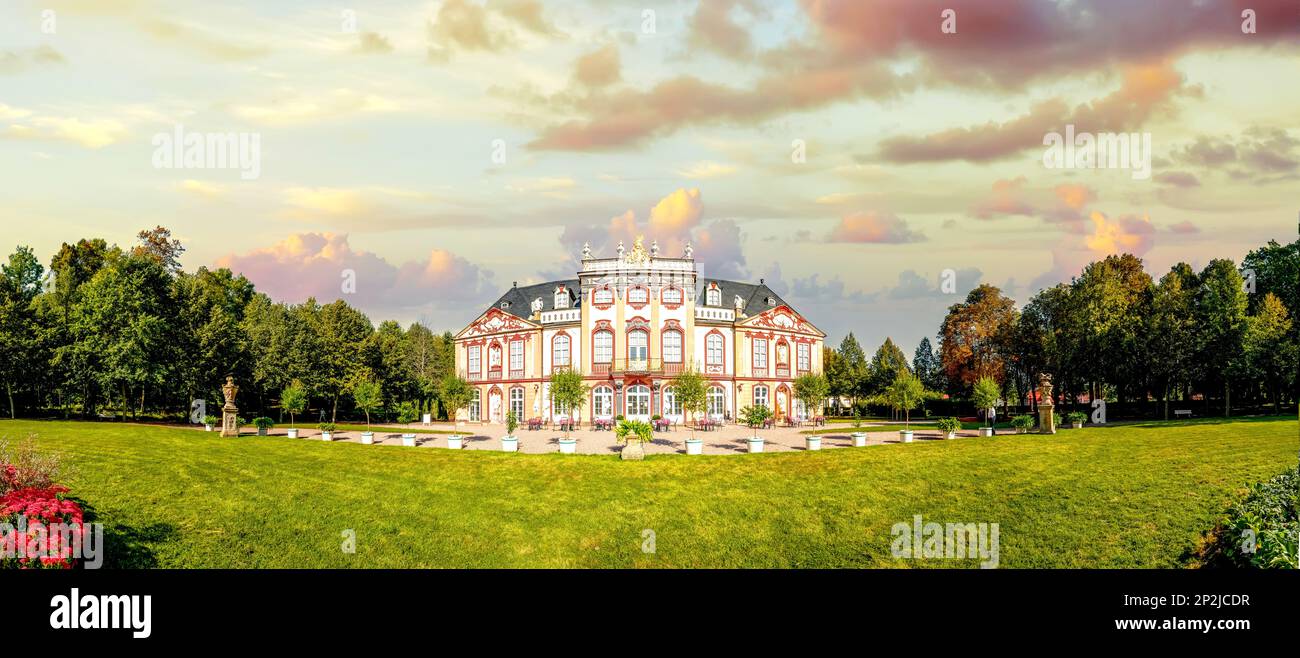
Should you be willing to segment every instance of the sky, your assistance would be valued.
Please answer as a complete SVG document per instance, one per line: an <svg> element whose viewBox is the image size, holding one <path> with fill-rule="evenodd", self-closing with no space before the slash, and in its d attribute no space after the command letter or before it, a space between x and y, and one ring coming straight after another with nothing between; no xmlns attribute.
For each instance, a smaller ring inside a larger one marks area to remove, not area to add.
<svg viewBox="0 0 1300 658"><path fill-rule="evenodd" d="M140 229L166 225L185 244L184 268L230 267L279 301L346 299L379 320L422 321L438 330L459 330L508 287L573 276L584 242L600 257L642 234L670 257L692 244L702 276L767 283L837 343L850 330L871 351L888 335L909 351L937 330L946 308L980 282L995 285L1020 302L1108 254L1133 252L1156 278L1180 260L1201 268L1213 258L1239 259L1268 240L1295 241L1300 198L1300 3L1293 0L1029 0L569 1L501 0L373 1L4 0L0 19L0 248L29 245L46 264L62 242L96 236L126 246ZM1104 136L1132 136L1131 161L1110 166L1051 155L1051 135L1069 135L1080 150ZM226 162L194 145L234 135Z"/></svg>

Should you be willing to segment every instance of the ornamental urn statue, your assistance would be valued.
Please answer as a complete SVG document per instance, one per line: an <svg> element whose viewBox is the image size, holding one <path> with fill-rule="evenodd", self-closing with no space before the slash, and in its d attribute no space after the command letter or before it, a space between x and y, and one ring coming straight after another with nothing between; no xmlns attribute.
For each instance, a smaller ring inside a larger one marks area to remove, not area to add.
<svg viewBox="0 0 1300 658"><path fill-rule="evenodd" d="M1041 373L1039 380L1039 391L1040 399L1038 407L1039 419L1039 432L1045 434L1055 434L1054 405L1052 401L1052 394L1053 388L1051 375L1047 373Z"/></svg>
<svg viewBox="0 0 1300 658"><path fill-rule="evenodd" d="M239 437L238 409L234 403L239 387L233 383L233 377L227 375L226 383L221 387L225 402L222 408L222 424L221 437Z"/></svg>

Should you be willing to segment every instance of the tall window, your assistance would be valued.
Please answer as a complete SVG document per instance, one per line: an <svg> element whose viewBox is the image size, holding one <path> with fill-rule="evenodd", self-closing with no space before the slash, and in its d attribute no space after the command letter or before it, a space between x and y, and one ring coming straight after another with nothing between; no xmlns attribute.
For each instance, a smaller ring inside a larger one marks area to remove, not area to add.
<svg viewBox="0 0 1300 658"><path fill-rule="evenodd" d="M707 410L710 417L719 418L724 417L726 408L724 392L722 388L716 387L711 387L708 392L707 401L708 405Z"/></svg>
<svg viewBox="0 0 1300 658"><path fill-rule="evenodd" d="M600 288L593 291L593 304L602 305L612 304L613 300L613 295L611 290L607 288Z"/></svg>
<svg viewBox="0 0 1300 658"><path fill-rule="evenodd" d="M516 340L510 343L510 369L513 371L522 371L524 366L524 356L523 341Z"/></svg>
<svg viewBox="0 0 1300 658"><path fill-rule="evenodd" d="M561 288L554 293L554 308L558 309L569 308L569 296L567 290L563 288Z"/></svg>
<svg viewBox="0 0 1300 658"><path fill-rule="evenodd" d="M501 365L501 349L498 344L494 344L489 347L489 368L494 368L499 369Z"/></svg>
<svg viewBox="0 0 1300 658"><path fill-rule="evenodd" d="M720 306L721 304L720 300L721 298L719 289L711 288L706 291L706 306Z"/></svg>
<svg viewBox="0 0 1300 658"><path fill-rule="evenodd" d="M800 372L808 372L811 368L811 362L810 353L811 355L810 345L806 343L799 343L797 346L797 367Z"/></svg>
<svg viewBox="0 0 1300 658"><path fill-rule="evenodd" d="M663 344L663 358L666 363L682 363L682 333L673 329L662 334Z"/></svg>
<svg viewBox="0 0 1300 658"><path fill-rule="evenodd" d="M664 404L662 413L666 416L670 415L674 416L678 416L682 415L682 406L679 400L678 400L672 387L668 387L664 389Z"/></svg>
<svg viewBox="0 0 1300 658"><path fill-rule="evenodd" d="M762 385L758 385L753 387L753 398L755 406L769 407L768 388Z"/></svg>
<svg viewBox="0 0 1300 658"><path fill-rule="evenodd" d="M635 385L627 388L626 399L626 416L647 416L650 412L651 393L649 387L642 385Z"/></svg>
<svg viewBox="0 0 1300 658"><path fill-rule="evenodd" d="M767 339L756 339L752 340L753 348L753 367L756 369L766 369L768 356L767 343Z"/></svg>
<svg viewBox="0 0 1300 658"><path fill-rule="evenodd" d="M509 408L515 415L516 419L522 421L524 417L524 388L516 387L510 390Z"/></svg>
<svg viewBox="0 0 1300 658"><path fill-rule="evenodd" d="M633 304L643 304L648 302L648 292L645 288L639 287L633 287L628 290L627 295L627 302Z"/></svg>
<svg viewBox="0 0 1300 658"><path fill-rule="evenodd" d="M481 420L481 392L476 386L472 391L471 399L468 408L468 412L469 420L473 422L477 422Z"/></svg>
<svg viewBox="0 0 1300 658"><path fill-rule="evenodd" d="M562 417L567 417L568 413L568 409L567 406L552 398L552 408L553 416Z"/></svg>
<svg viewBox="0 0 1300 658"><path fill-rule="evenodd" d="M722 335L716 334L709 334L706 339L706 364L720 366L724 365L724 348Z"/></svg>
<svg viewBox="0 0 1300 658"><path fill-rule="evenodd" d="M611 363L613 355L613 336L612 332L603 330L595 333L593 340L593 363Z"/></svg>
<svg viewBox="0 0 1300 658"><path fill-rule="evenodd" d="M570 365L570 338L565 334L559 334L554 339L553 344L552 367L566 367Z"/></svg>
<svg viewBox="0 0 1300 658"><path fill-rule="evenodd" d="M481 377L482 372L481 363L481 346L477 345L467 347L468 374L471 379Z"/></svg>
<svg viewBox="0 0 1300 658"><path fill-rule="evenodd" d="M633 331L628 334L628 362L637 361L645 362L648 357L648 334L644 331Z"/></svg>
<svg viewBox="0 0 1300 658"><path fill-rule="evenodd" d="M603 418L607 418L613 416L613 390L606 386L601 386L593 389L593 402L592 407L594 417Z"/></svg>
<svg viewBox="0 0 1300 658"><path fill-rule="evenodd" d="M661 299L664 304L678 304L682 303L682 292L680 289L673 287L664 288L661 294Z"/></svg>

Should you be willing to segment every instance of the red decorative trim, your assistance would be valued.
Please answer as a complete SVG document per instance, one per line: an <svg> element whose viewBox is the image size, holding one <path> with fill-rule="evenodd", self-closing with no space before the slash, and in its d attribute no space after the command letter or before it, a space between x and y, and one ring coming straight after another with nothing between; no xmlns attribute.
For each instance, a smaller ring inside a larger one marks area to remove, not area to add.
<svg viewBox="0 0 1300 658"><path fill-rule="evenodd" d="M588 364L587 372L594 373L596 363L597 364L612 366L613 356L616 349L616 337L611 325L607 320L601 320L596 322L595 326L591 332L590 362ZM602 332L608 332L611 338L610 361L606 362L596 361L596 335Z"/></svg>
<svg viewBox="0 0 1300 658"><path fill-rule="evenodd" d="M554 371L557 366L555 359L555 344L560 337L564 337L568 341L569 345L568 352L568 362L560 367L572 367L574 362L573 355L573 341L567 331L559 331L552 337L551 348L551 353L550 360L551 370Z"/></svg>
<svg viewBox="0 0 1300 658"><path fill-rule="evenodd" d="M595 308L603 310L606 310L612 307L614 303L614 294L612 290L607 284L593 289L591 292L591 305ZM610 301L606 303L598 303L595 296L597 291L605 291L610 293Z"/></svg>
<svg viewBox="0 0 1300 658"><path fill-rule="evenodd" d="M727 366L726 343L726 337L722 332L715 328L704 335L704 348L705 374L724 375L728 372ZM709 336L717 335L722 342L722 363L713 363L709 362L708 342Z"/></svg>
<svg viewBox="0 0 1300 658"><path fill-rule="evenodd" d="M684 291L680 288L674 285L670 285L661 289L660 297L661 299L661 305L670 310L676 310L684 303L685 297ZM671 302L665 301L665 295L668 290L673 290L677 292L679 299L677 302Z"/></svg>
<svg viewBox="0 0 1300 658"><path fill-rule="evenodd" d="M535 324L528 322L519 317L492 306L481 316L458 335L463 336L493 334L509 331L536 328Z"/></svg>
<svg viewBox="0 0 1300 658"><path fill-rule="evenodd" d="M651 298L648 288L640 284L636 284L628 288L625 294L626 304L637 310L640 310L646 306ZM632 302L630 299L632 290L640 290L645 292L645 302Z"/></svg>
<svg viewBox="0 0 1300 658"><path fill-rule="evenodd" d="M684 338L685 334L675 320L669 320L665 327L661 332L660 341L660 361L662 364L673 363L679 364L685 362L685 342ZM679 336L680 342L679 360L670 362L666 360L664 348L666 343L665 336L669 333L675 333Z"/></svg>

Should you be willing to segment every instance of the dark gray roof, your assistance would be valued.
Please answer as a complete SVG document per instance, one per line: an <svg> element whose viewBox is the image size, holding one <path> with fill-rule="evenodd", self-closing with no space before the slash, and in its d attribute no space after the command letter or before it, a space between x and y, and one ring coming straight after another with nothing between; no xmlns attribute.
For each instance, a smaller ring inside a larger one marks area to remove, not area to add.
<svg viewBox="0 0 1300 658"><path fill-rule="evenodd" d="M492 304L492 307L500 309L527 320L532 314L531 306L533 301L540 297L543 303L543 310L554 310L555 291L558 286L564 285L569 293L570 301L570 308L576 308L580 302L580 282L577 278L511 288ZM502 303L508 303L508 307L503 307Z"/></svg>
<svg viewBox="0 0 1300 658"><path fill-rule="evenodd" d="M717 279L700 278L696 299L696 306L708 306L706 293L710 283L717 283L720 291L720 296L718 308L734 308L734 300L737 295L745 300L744 313L749 316L756 315L774 307L782 305L790 306L771 289L763 283L753 284Z"/></svg>

